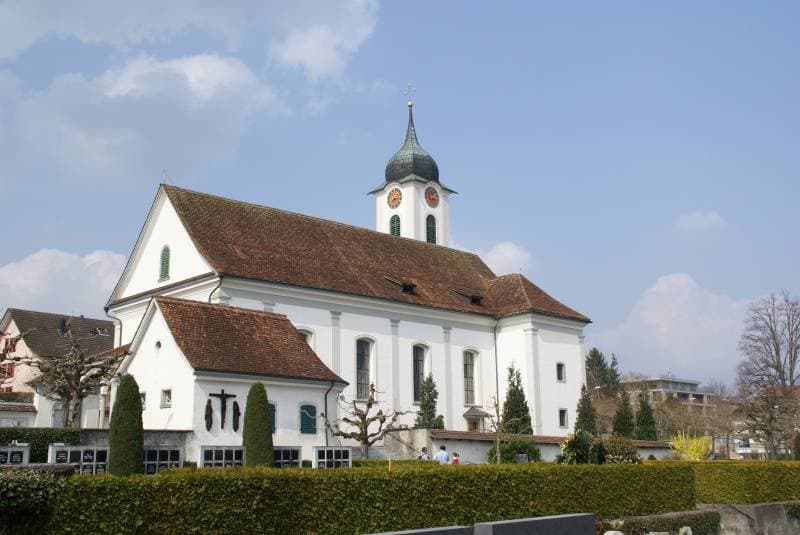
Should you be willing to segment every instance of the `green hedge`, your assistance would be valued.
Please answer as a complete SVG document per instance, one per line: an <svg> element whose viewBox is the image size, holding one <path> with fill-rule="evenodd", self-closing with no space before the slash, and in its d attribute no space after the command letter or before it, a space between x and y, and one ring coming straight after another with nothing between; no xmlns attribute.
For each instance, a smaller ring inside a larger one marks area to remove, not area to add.
<svg viewBox="0 0 800 535"><path fill-rule="evenodd" d="M30 444L30 463L47 463L48 444L52 443L56 443L60 442L68 444L76 444L80 443L80 434L78 430L62 428L34 428L13 427L9 428L0 428L0 444L7 444L14 440L21 442Z"/></svg>
<svg viewBox="0 0 800 535"><path fill-rule="evenodd" d="M683 512L623 518L615 521L604 521L598 523L598 532L602 533L607 530L617 530L627 535L643 535L653 532L662 532L677 533L681 527L688 526L692 528L693 535L717 535L719 531L721 518L717 511L687 511Z"/></svg>
<svg viewBox="0 0 800 535"><path fill-rule="evenodd" d="M43 533L46 529L52 513L52 505L60 493L66 481L64 477L55 475L51 472L22 469L6 469L0 471L0 534L34 534Z"/></svg>
<svg viewBox="0 0 800 535"><path fill-rule="evenodd" d="M32 403L34 395L32 392L0 392L0 401L6 402L27 403Z"/></svg>
<svg viewBox="0 0 800 535"><path fill-rule="evenodd" d="M398 467L402 468L413 467L420 467L424 468L429 467L440 467L439 463L431 460L425 461L414 459L401 459L397 460L392 460L392 467ZM386 459L352 459L352 466L360 468L388 468L390 462Z"/></svg>
<svg viewBox="0 0 800 535"><path fill-rule="evenodd" d="M116 533L237 532L347 534L406 529L578 512L593 512L605 518L683 510L694 507L693 474L689 465L663 465L567 466L538 463L527 465L495 465L447 466L434 469L409 467L391 471L381 468L327 470L247 468L235 470L177 470L153 477L76 476L70 479L57 507L52 526L52 533Z"/></svg>
<svg viewBox="0 0 800 535"><path fill-rule="evenodd" d="M775 461L771 462L755 461L709 461L690 463L695 473L696 492L698 503L718 503L741 504L763 503L793 500L800 500L800 463L792 461Z"/></svg>

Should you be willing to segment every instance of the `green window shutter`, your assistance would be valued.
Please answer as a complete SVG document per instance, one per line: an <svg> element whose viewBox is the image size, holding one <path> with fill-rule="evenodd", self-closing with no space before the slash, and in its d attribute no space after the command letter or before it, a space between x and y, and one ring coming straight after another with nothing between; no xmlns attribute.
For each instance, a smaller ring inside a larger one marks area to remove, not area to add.
<svg viewBox="0 0 800 535"><path fill-rule="evenodd" d="M268 403L268 411L271 427L271 432L274 434L276 431L276 406L272 403Z"/></svg>
<svg viewBox="0 0 800 535"><path fill-rule="evenodd" d="M170 247L165 245L161 250L160 263L160 273L159 280L163 281L169 278L170 258Z"/></svg>
<svg viewBox="0 0 800 535"><path fill-rule="evenodd" d="M316 407L313 405L303 405L300 407L301 419L301 423L300 430L302 434L316 434L317 430L316 423Z"/></svg>
<svg viewBox="0 0 800 535"><path fill-rule="evenodd" d="M436 221L434 215L428 215L426 219L426 234L427 242L435 244L436 242Z"/></svg>
<svg viewBox="0 0 800 535"><path fill-rule="evenodd" d="M395 236L400 236L400 219L398 215L393 215L390 219L390 233Z"/></svg>

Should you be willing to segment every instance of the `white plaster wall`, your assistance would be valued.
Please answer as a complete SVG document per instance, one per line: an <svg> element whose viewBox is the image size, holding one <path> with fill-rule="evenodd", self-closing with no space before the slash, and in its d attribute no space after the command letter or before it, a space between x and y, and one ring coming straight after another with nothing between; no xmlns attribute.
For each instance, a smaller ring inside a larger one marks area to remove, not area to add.
<svg viewBox="0 0 800 535"><path fill-rule="evenodd" d="M194 404L196 408L193 420L194 433L187 446L187 460L198 461L200 457L200 447L205 446L242 446L242 431L247 395L250 387L257 379L216 377L199 377L193 386ZM315 405L319 417L324 412L325 394L331 384L291 382L274 379L263 379L269 402L276 404L276 431L273 437L273 445L278 446L301 446L303 459L311 460L313 446L325 446L326 436L325 427L322 419L318 418L316 434L300 434L300 406L307 404ZM237 397L228 399L225 429L220 428L221 415L219 398L208 397L212 393L219 393L222 389ZM213 411L213 423L210 431L206 430L205 421L205 407L208 399L211 399ZM241 412L240 426L237 432L233 430L233 401L238 402ZM328 395L328 407L334 405L338 391L335 387Z"/></svg>
<svg viewBox="0 0 800 535"><path fill-rule="evenodd" d="M39 374L34 368L24 364L16 364L13 377L0 382L3 387L10 386L13 392L32 392L33 390L27 383ZM24 357L37 356L29 347L23 338L17 342L15 351L11 352L8 356L15 357ZM18 327L12 318L7 325L1 330L7 334L0 338L0 344L4 344L3 339L17 337L20 333Z"/></svg>
<svg viewBox="0 0 800 535"><path fill-rule="evenodd" d="M0 411L0 427L34 427L36 414L31 412L2 410L4 411Z"/></svg>
<svg viewBox="0 0 800 535"><path fill-rule="evenodd" d="M539 324L538 337L541 380L540 382L542 411L542 421L541 434L553 436L564 436L570 432L574 425L579 397L583 380L581 370L583 359L581 354L580 333L572 330L554 326ZM561 407L568 410L568 421L567 428L559 428L558 412ZM556 380L556 365L560 362L565 364L566 381L561 383Z"/></svg>
<svg viewBox="0 0 800 535"><path fill-rule="evenodd" d="M212 271L209 265L196 249L167 196L160 190L144 228L139 242L133 252L130 264L114 297L119 299L167 285ZM161 251L164 245L170 246L170 262L169 279L159 281Z"/></svg>
<svg viewBox="0 0 800 535"><path fill-rule="evenodd" d="M178 347L160 311L156 309L127 368L127 372L136 379L140 392L146 393L145 406L142 415L144 429L191 430L194 422L195 403L194 388L194 373ZM161 391L165 389L172 389L172 403L170 408L161 408ZM157 342L161 342L161 347L157 348Z"/></svg>

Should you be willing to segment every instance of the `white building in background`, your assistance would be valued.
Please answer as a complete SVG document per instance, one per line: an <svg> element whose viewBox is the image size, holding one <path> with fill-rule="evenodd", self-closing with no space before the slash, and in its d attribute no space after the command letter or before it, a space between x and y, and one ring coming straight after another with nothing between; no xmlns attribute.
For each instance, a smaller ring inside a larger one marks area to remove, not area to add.
<svg viewBox="0 0 800 535"><path fill-rule="evenodd" d="M241 444L241 429L232 429L233 402L243 415L247 388L255 381L264 381L277 412L276 445L311 447L331 441L321 424L312 429L302 414L336 413L336 395L349 399L365 397L370 383L376 384L384 409L414 410L419 400L419 385L431 373L439 391L438 409L450 430L480 430L496 396L503 403L507 366L520 368L536 435L564 436L571 429L584 375L583 329L590 320L551 297L520 274L496 276L477 255L449 248L448 202L453 191L439 181L438 166L418 144L409 102L409 123L405 143L386 165L385 182L375 190L377 231L165 185L160 186L124 271L106 307L116 324L116 347L130 345L123 369L135 376L145 398L145 428L193 431L196 447ZM215 328L215 318L231 316L251 321L237 324L234 337ZM315 363L313 377L298 377L291 371L297 362ZM222 390L229 394L225 426L221 422ZM279 344L301 335L308 346ZM179 299L205 304L182 307ZM402 423L413 424L413 415L406 415ZM198 354L209 361L199 366ZM210 405L210 427L205 419Z"/></svg>

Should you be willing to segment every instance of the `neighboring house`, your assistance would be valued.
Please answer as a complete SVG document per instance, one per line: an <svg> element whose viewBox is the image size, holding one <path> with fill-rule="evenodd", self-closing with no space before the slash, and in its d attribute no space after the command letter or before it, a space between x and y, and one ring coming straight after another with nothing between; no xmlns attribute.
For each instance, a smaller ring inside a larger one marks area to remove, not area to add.
<svg viewBox="0 0 800 535"><path fill-rule="evenodd" d="M116 319L116 347L131 344L128 369L146 392L146 412L155 408L173 365L185 357L195 374L199 372L183 349L159 349L161 357L155 360L152 343L141 343L168 301L152 301L157 296L228 306L234 315L243 309L283 315L304 338L310 350L340 382L330 383L348 400L367 397L370 382L376 385L383 409L416 410L423 378L431 373L439 391L438 408L449 430L481 430L495 398L504 401L507 366L515 365L521 372L536 434L565 436L572 427L584 374L584 327L591 320L547 294L521 274L496 276L477 255L440 245L449 243L449 198L453 191L440 183L437 164L419 145L410 112L405 144L387 164L384 183L370 193L375 194L377 231L165 185L160 186L123 273L107 304L108 315ZM145 425L177 430L191 427L205 446L232 443L229 433L214 435L197 428L209 400L215 408L219 400L195 384L190 413L155 412L145 415ZM284 391L269 383L281 374L265 375L279 411L276 435L306 446L306 437L296 436L300 398L322 403L320 394L310 395L319 383L288 386ZM216 363L215 373L234 373L255 332L248 332ZM205 346L220 349L218 340L198 328L190 333L200 353ZM240 375L236 393L239 401L254 375ZM285 365L300 355L295 347L283 360ZM319 446L332 439L319 431L315 440ZM400 423L413 424L415 414L407 414ZM195 310L200 317L219 308ZM336 417L337 406L328 409Z"/></svg>
<svg viewBox="0 0 800 535"><path fill-rule="evenodd" d="M0 321L0 332L5 333L1 342L10 356L29 357L60 357L70 350L69 341L64 330L68 320L74 336L80 340L81 347L90 354L113 349L114 325L111 321L90 318L8 308ZM12 422L9 417L0 415L0 425L18 425L24 419L24 426L57 427L61 425L61 404L48 399L36 391L35 385L38 371L30 366L6 361L0 365L0 389L4 392L31 393L31 402L20 404L19 409L24 405L24 410L16 411ZM84 427L97 427L99 419L97 396L91 396L85 400L81 420ZM25 332L24 338L13 343L12 339Z"/></svg>
<svg viewBox="0 0 800 535"><path fill-rule="evenodd" d="M635 400L644 395L652 405L673 399L678 401L689 410L696 414L705 415L711 415L715 409L717 400L713 394L701 392L699 388L700 381L676 378L669 373L663 376L640 378L626 378L621 381L623 387L631 393L631 398Z"/></svg>

